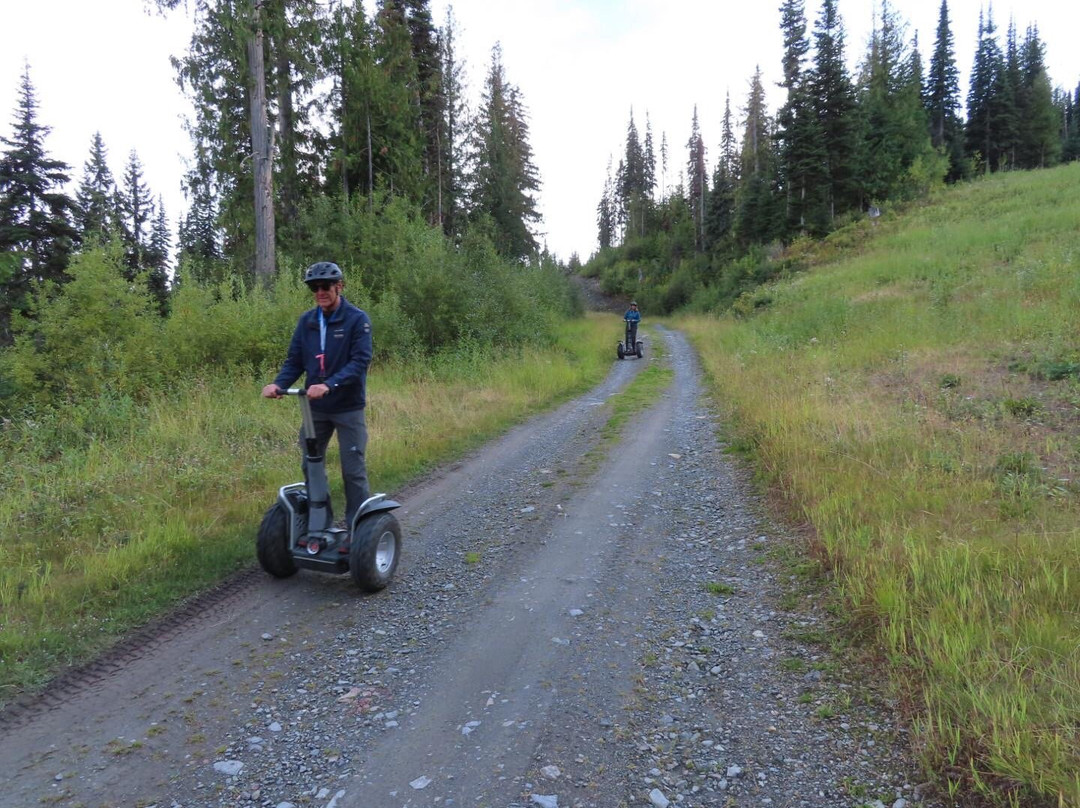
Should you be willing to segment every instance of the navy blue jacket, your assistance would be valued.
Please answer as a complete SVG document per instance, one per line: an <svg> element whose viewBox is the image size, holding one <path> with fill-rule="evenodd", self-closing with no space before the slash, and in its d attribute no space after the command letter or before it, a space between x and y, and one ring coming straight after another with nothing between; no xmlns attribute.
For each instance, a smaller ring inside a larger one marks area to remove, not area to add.
<svg viewBox="0 0 1080 808"><path fill-rule="evenodd" d="M640 322L641 317L640 312L633 309L629 309L624 316L624 320L630 321L635 323Z"/></svg>
<svg viewBox="0 0 1080 808"><path fill-rule="evenodd" d="M301 315L291 340L286 359L274 382L280 389L289 388L304 372L306 386L325 383L330 389L330 394L310 403L313 412L341 412L364 408L366 401L366 374L372 355L372 327L367 314L341 297L341 303L326 321L325 354L321 362L320 311L318 306Z"/></svg>

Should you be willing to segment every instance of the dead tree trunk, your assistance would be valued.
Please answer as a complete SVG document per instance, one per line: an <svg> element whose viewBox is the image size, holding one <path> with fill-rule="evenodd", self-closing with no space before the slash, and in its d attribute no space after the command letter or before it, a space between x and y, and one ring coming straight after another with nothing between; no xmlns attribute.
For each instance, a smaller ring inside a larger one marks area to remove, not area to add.
<svg viewBox="0 0 1080 808"><path fill-rule="evenodd" d="M275 273L275 226L273 200L272 141L267 112L266 95L266 79L264 61L264 36L262 14L263 0L258 0L254 7L253 32L248 44L250 91L250 120L254 189L255 251L255 278L264 285L269 285Z"/></svg>

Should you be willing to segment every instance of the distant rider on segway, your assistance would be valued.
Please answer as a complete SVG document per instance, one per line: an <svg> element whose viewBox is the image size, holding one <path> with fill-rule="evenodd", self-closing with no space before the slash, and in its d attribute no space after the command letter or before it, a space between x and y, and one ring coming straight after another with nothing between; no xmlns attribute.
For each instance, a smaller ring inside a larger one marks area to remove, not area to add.
<svg viewBox="0 0 1080 808"><path fill-rule="evenodd" d="M630 330L630 336L626 346L627 352L632 352L637 343L637 330L641 317L637 302L631 302L630 307L623 317L627 323Z"/></svg>

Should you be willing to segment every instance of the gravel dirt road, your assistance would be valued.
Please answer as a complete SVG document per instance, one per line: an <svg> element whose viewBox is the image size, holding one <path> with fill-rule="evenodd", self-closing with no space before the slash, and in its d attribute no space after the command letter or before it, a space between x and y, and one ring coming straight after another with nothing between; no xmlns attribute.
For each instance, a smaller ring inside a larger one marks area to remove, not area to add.
<svg viewBox="0 0 1080 808"><path fill-rule="evenodd" d="M658 329L644 360L615 361L606 381L589 393L521 426L463 461L400 493L405 548L395 581L382 594L361 596L347 579L305 572L283 582L249 572L93 669L93 676L71 677L36 705L0 714L0 806L248 806L342 808L425 806L519 807L932 805L906 755L907 743L869 671L849 671L827 652L828 628L813 593L782 559L794 542L765 518L751 486L718 442L693 352L680 333ZM610 411L607 401L652 361L675 371L671 386L612 441L601 434Z"/></svg>

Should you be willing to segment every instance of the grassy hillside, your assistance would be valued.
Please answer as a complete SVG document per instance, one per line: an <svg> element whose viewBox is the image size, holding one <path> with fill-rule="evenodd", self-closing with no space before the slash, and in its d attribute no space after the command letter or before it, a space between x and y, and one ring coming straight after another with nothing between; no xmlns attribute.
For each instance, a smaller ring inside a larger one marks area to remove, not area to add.
<svg viewBox="0 0 1080 808"><path fill-rule="evenodd" d="M950 190L915 209L851 227L806 250L804 271L740 300L735 311L718 319L699 317L681 323L692 335L733 426L732 442L751 452L769 485L781 492L793 518L812 527L813 551L832 574L853 628L877 638L883 667L903 697L926 761L957 792L988 794L1007 804L1080 805L1080 449L1080 163L1048 171L1002 175Z"/></svg>

